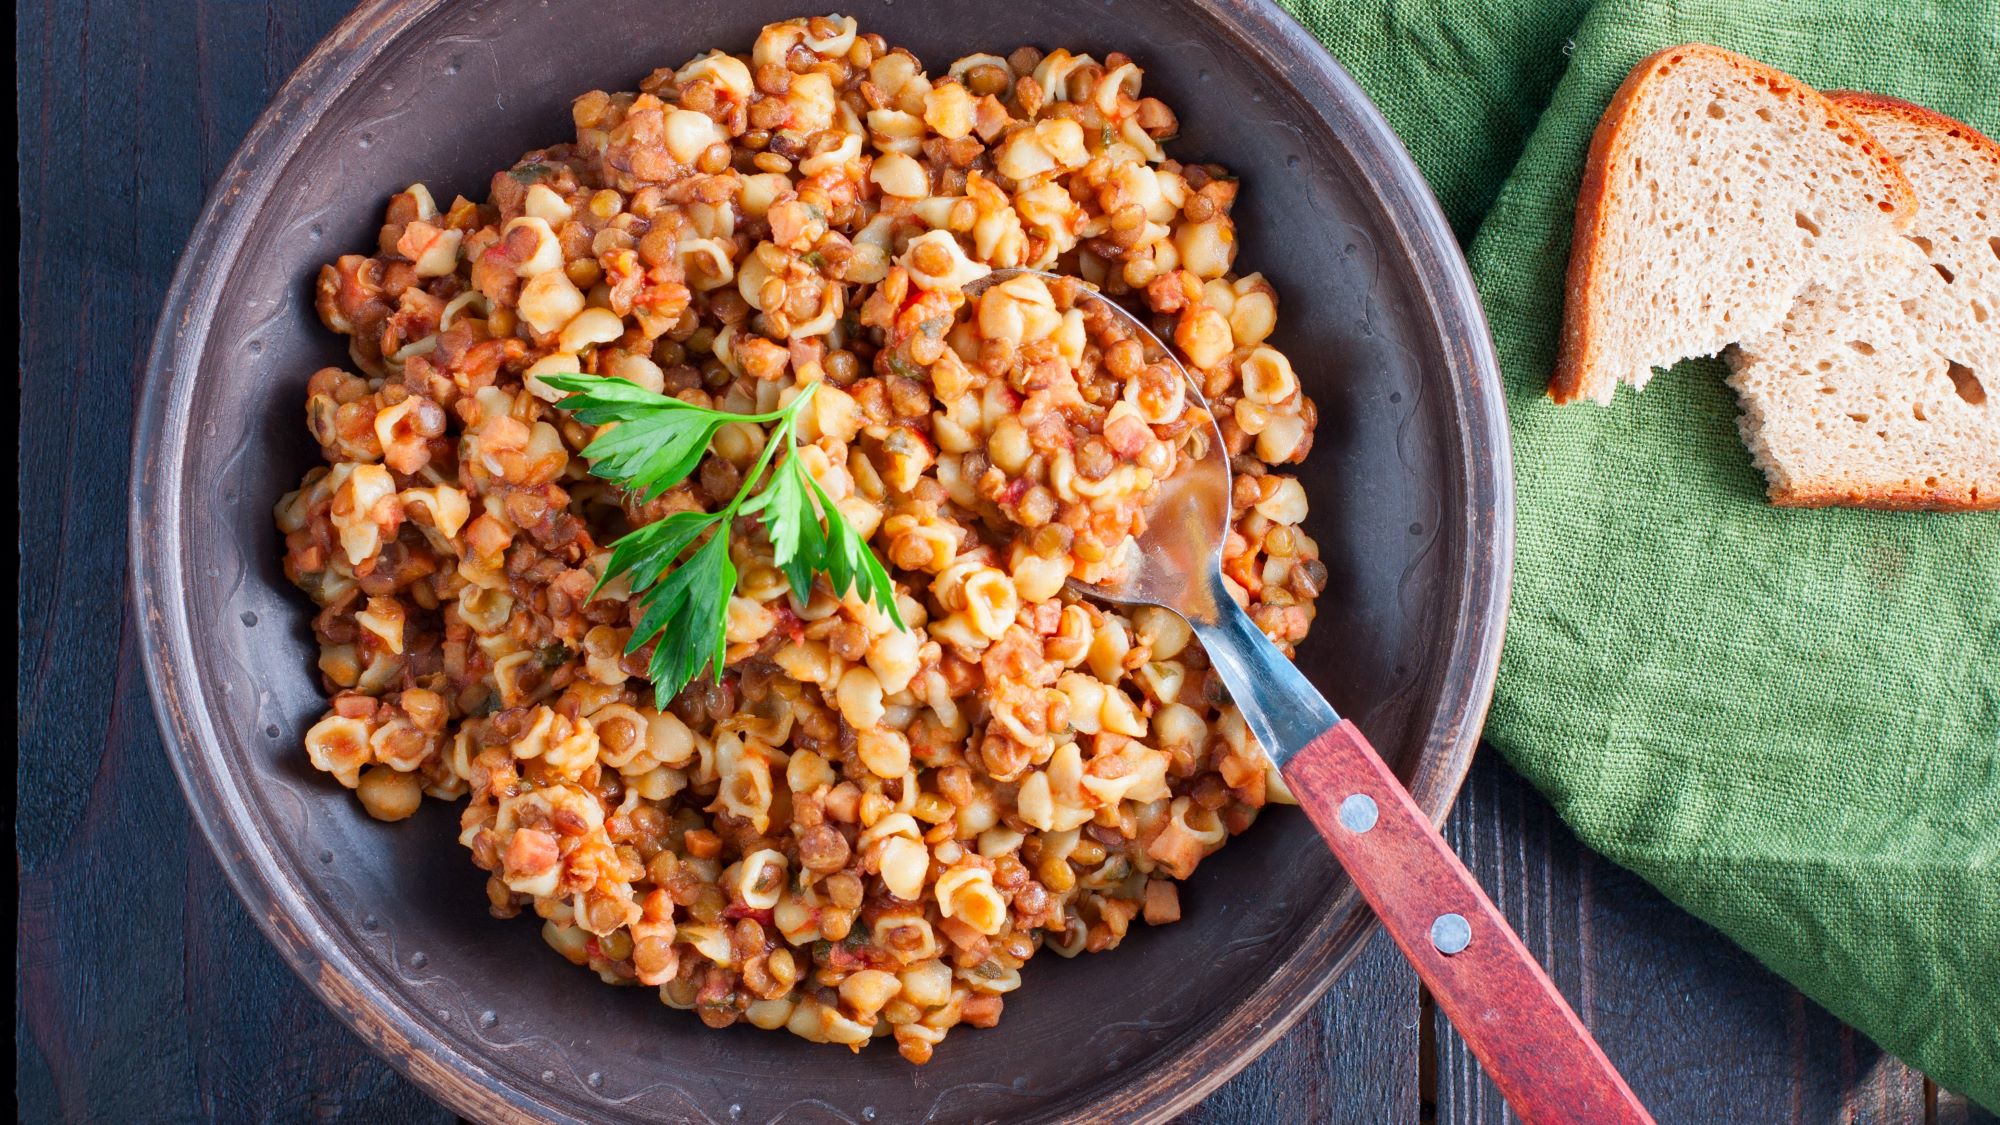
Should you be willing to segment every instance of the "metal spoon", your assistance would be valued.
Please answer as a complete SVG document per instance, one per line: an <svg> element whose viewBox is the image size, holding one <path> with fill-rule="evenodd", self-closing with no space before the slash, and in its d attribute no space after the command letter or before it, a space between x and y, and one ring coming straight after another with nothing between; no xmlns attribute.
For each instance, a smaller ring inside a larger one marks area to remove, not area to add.
<svg viewBox="0 0 2000 1125"><path fill-rule="evenodd" d="M1356 726L1341 716L1238 606L1222 582L1221 553L1230 517L1231 473L1219 430L1211 419L1206 454L1162 481L1132 566L1116 585L1070 584L1078 593L1112 603L1163 606L1186 618L1244 719L1335 856L1513 1108L1529 1123L1649 1123L1653 1120L1497 909ZM1154 346L1186 379L1191 404L1206 409L1198 387L1170 351L1133 314L1092 290L1078 300L1098 301ZM1016 275L1058 279L1037 270L997 270L966 287L968 297Z"/></svg>

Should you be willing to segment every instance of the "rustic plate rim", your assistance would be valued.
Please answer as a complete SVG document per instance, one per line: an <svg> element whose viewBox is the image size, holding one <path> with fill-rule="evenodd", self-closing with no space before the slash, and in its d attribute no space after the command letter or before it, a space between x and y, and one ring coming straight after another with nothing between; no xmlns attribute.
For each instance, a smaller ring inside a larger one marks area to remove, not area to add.
<svg viewBox="0 0 2000 1125"><path fill-rule="evenodd" d="M449 0L369 0L341 21L293 72L243 139L203 206L165 297L140 385L129 480L128 585L140 618L142 663L167 756L198 827L258 927L310 989L391 1065L455 1111L480 1121L545 1121L554 1107L504 1083L483 1066L477 1054L414 1017L376 974L337 942L310 937L294 919L312 917L315 909L289 880L269 842L243 830L251 815L245 794L217 772L218 738L201 703L203 680L184 601L161 593L183 586L181 467L168 461L186 451L186 413L169 408L190 397L198 359L223 282L201 267L236 245L283 171L278 155L293 150L378 51ZM1466 545L1464 574L1439 696L1424 752L1436 769L1413 795L1433 822L1442 824L1471 764L1497 673L1510 593L1513 546L1513 466L1497 357L1465 259L1427 183L1375 104L1322 45L1270 0L1192 0L1210 19L1239 30L1261 67L1294 89L1316 86L1335 95L1323 111L1346 119L1345 139L1412 264L1417 290L1442 328L1457 422L1455 458L1464 475L1460 530ZM1119 1104L1092 1110L1126 1120L1163 1120L1205 1097L1281 1037L1353 962L1377 924L1348 886L1341 903L1274 975L1237 1005L1258 1018L1213 1028L1192 1045L1177 1045L1179 1079L1123 1092Z"/></svg>

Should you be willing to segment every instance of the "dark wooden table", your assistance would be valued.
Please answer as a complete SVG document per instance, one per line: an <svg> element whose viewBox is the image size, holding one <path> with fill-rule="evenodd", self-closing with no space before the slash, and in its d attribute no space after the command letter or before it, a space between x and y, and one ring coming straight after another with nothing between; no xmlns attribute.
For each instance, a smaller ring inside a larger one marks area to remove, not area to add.
<svg viewBox="0 0 2000 1125"><path fill-rule="evenodd" d="M19 1115L23 1121L304 1120L447 1122L451 1116L368 1052L292 975L265 944L191 825L151 716L124 589L128 440L137 379L164 288L203 199L243 133L290 70L343 13L349 0L159 0L133 3L33 0L17 9L22 230L17 870L19 879L16 1024ZM1446 832L1661 1122L1988 1123L1997 1119L1931 1086L1635 878L1580 847L1536 794L1486 750L1475 767ZM1188 1122L1485 1122L1508 1117L1497 1095L1389 943L1379 934L1358 964L1277 1047L1188 1115Z"/></svg>

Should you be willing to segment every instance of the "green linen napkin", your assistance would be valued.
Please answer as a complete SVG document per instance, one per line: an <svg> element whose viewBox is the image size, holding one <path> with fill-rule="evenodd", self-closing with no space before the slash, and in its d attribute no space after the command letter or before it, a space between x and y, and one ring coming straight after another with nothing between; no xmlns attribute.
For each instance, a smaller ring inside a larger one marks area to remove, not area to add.
<svg viewBox="0 0 2000 1125"><path fill-rule="evenodd" d="M1715 360L1685 363L1609 406L1553 406L1542 393L1554 359L1575 194L1593 125L1631 66L1655 49L1700 39L1785 68L1817 87L1870 89L1926 104L2000 137L2000 0L1389 0L1286 0L1356 75L1406 140L1460 231L1476 230L1469 255L1501 357L1515 451L1517 530L1513 605L1487 737L1547 795L1581 839L1730 936L1822 1005L1944 1085L2000 1110L2000 516L1773 509L1734 429L1737 407Z"/></svg>

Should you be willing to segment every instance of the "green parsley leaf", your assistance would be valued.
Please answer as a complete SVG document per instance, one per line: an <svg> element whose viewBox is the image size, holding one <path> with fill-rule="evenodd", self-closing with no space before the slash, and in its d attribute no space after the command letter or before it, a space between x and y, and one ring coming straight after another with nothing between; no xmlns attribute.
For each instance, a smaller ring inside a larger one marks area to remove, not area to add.
<svg viewBox="0 0 2000 1125"><path fill-rule="evenodd" d="M788 457L777 468L768 487L752 504L760 509L773 547L774 563L786 574L795 595L802 601L809 597L813 573L822 554L824 537L801 463L796 457Z"/></svg>
<svg viewBox="0 0 2000 1125"><path fill-rule="evenodd" d="M866 541L846 520L796 456L796 423L818 386L808 383L781 409L763 414L735 415L660 395L625 380L567 373L542 377L544 382L569 394L559 405L587 424L605 427L583 451L593 474L650 500L685 480L696 469L719 428L733 422L774 425L734 499L719 512L679 511L615 540L598 589L624 576L641 610L626 651L655 643L648 668L661 709L705 668L719 681L726 660L728 603L738 576L729 554L731 525L738 515L759 517L772 541L774 559L800 600L809 597L814 574L823 572L836 596L856 589L906 631L891 578Z"/></svg>
<svg viewBox="0 0 2000 1125"><path fill-rule="evenodd" d="M614 542L612 556L598 584L598 590L620 575L630 577L630 591L636 595L649 589L679 557L683 550L706 530L721 520L721 514L696 511L681 511L631 532Z"/></svg>
<svg viewBox="0 0 2000 1125"><path fill-rule="evenodd" d="M908 631L896 601L893 582L873 551L839 512L832 501L815 480L801 472L825 516L825 536L818 568L827 575L834 593L840 597L858 586L862 597L886 613L899 630Z"/></svg>
<svg viewBox="0 0 2000 1125"><path fill-rule="evenodd" d="M720 426L736 420L760 420L766 416L737 417L650 392L625 380L562 374L545 377L544 381L559 390L574 392L561 404L583 422L593 425L617 424L594 439L583 452L594 475L619 483L649 501L692 474Z"/></svg>
<svg viewBox="0 0 2000 1125"><path fill-rule="evenodd" d="M654 682L656 707L664 710L674 696L706 666L719 681L726 648L727 603L738 577L728 553L729 534L725 524L684 563L668 574L648 599L640 624L634 630L628 652L658 637L648 668Z"/></svg>

